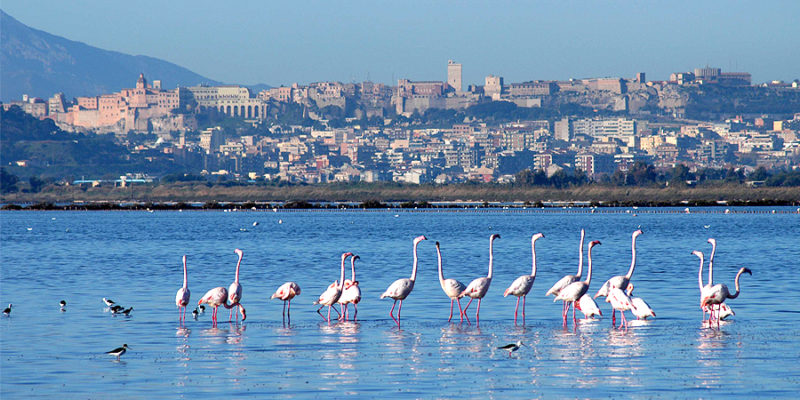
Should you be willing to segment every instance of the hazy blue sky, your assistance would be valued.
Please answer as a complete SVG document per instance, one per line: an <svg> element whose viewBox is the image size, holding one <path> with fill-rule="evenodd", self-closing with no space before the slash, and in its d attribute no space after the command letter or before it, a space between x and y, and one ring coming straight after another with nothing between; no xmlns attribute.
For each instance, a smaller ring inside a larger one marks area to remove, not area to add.
<svg viewBox="0 0 800 400"><path fill-rule="evenodd" d="M417 80L445 80L447 59L462 63L464 84L482 84L486 74L503 76L506 82L612 76L631 77L638 71L646 72L648 79L667 79L670 72L687 71L709 64L727 70L751 72L755 83L775 79L789 80L800 78L800 1L512 1L224 1L76 1L2 0L1 9L29 26L101 48L162 58L219 81L250 84L261 83L276 85L331 80L347 82L367 80L395 84L398 78Z"/></svg>

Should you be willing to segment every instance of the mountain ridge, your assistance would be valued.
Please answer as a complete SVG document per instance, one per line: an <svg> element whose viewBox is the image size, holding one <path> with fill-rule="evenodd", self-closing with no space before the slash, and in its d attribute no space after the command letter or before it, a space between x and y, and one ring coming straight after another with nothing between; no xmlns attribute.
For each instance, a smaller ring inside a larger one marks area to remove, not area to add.
<svg viewBox="0 0 800 400"><path fill-rule="evenodd" d="M218 85L222 83L203 76L176 64L146 55L131 55L116 51L98 48L82 42L75 41L27 26L0 9L0 88L0 101L19 100L23 94L46 99L58 92L63 92L68 98L80 96L95 96L133 87L139 74L143 73L150 80L161 80L164 88L169 89L179 86L191 86L199 84ZM248 87L269 87L263 84L248 85Z"/></svg>

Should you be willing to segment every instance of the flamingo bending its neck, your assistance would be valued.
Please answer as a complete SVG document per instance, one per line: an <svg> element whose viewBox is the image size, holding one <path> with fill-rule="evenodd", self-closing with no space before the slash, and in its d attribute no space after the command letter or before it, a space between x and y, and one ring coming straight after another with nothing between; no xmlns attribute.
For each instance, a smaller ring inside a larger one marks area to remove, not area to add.
<svg viewBox="0 0 800 400"><path fill-rule="evenodd" d="M339 311L334 308L334 306L341 296L344 287L345 267L345 262L347 258L353 255L351 252L346 252L341 255L341 266L340 279L329 286L319 297L313 304L317 305L317 304L321 305L317 311L324 319L325 317L319 312L324 306L328 306L328 312L326 321L330 323L330 312L332 308L340 315Z"/></svg>
<svg viewBox="0 0 800 400"><path fill-rule="evenodd" d="M452 319L454 302L457 302L459 309L461 320L463 323L464 313L460 303L461 294L467 286L455 279L450 278L445 280L442 267L442 257L438 240L435 244L437 252L438 268L439 281L442 289L451 300L450 314L448 320L449 323Z"/></svg>
<svg viewBox="0 0 800 400"><path fill-rule="evenodd" d="M361 258L357 255L354 255L351 259L351 277L352 279L344 281L344 287L343 292L338 302L343 307L342 316L346 321L349 315L348 308L348 304L352 304L355 310L354 317L354 321L357 317L358 310L357 305L361 299L361 290L358 282L355 277L355 261Z"/></svg>
<svg viewBox="0 0 800 400"><path fill-rule="evenodd" d="M198 305L207 304L214 308L212 316L212 324L217 325L217 310L220 305L228 309L232 309L235 306L239 306L239 311L242 316L242 321L245 321L246 317L246 310L241 304L231 305L227 304L228 292L224 287L218 287L208 291L198 302Z"/></svg>
<svg viewBox="0 0 800 400"><path fill-rule="evenodd" d="M411 278L401 278L392 283L380 297L382 299L387 297L392 298L394 302L390 311L390 316L396 323L399 329L400 325L400 314L403 300L410 294L413 289L416 278L418 265L417 246L423 240L427 240L426 236L417 236L413 242L413 264ZM394 308L398 301L400 301L397 318L394 317L393 312Z"/></svg>
<svg viewBox="0 0 800 400"><path fill-rule="evenodd" d="M235 279L233 283L229 286L228 291L228 299L232 306L237 306L241 299L242 295L242 287L239 281L239 271L241 263L243 256L243 251L237 248L234 252L238 255L238 259L236 267ZM229 320L232 319L233 310L231 309Z"/></svg>
<svg viewBox="0 0 800 400"><path fill-rule="evenodd" d="M611 287L608 292L605 301L611 304L613 310L619 310L621 315L622 320L618 328L623 328L627 329L628 325L624 313L625 311L634 309L633 303L630 297L621 289L615 287Z"/></svg>
<svg viewBox="0 0 800 400"><path fill-rule="evenodd" d="M527 294L529 293L535 281L537 269L536 259L535 244L536 240L545 236L541 233L537 233L532 236L531 240L532 262L532 271L530 275L523 275L518 277L504 292L504 297L511 294L517 297L514 321L516 325L520 298L522 298L523 308L522 312L523 316L523 325L525 321L525 302Z"/></svg>
<svg viewBox="0 0 800 400"><path fill-rule="evenodd" d="M575 303L575 307L585 315L585 319L591 319L595 315L602 316L602 312L597 304L590 295L584 294L579 300L579 301Z"/></svg>
<svg viewBox="0 0 800 400"><path fill-rule="evenodd" d="M187 257L185 254L182 258L183 266L183 286L177 291L175 301L178 308L179 314L179 321L185 321L185 313L186 307L189 303L190 297L190 290L188 289L187 270Z"/></svg>
<svg viewBox="0 0 800 400"><path fill-rule="evenodd" d="M725 284L721 284L713 285L703 297L701 301L701 307L704 307L712 305L720 305L727 299L734 299L738 297L740 293L739 278L744 273L752 274L750 269L743 267L742 266L736 275L735 280L735 285L736 291L731 294L728 288ZM716 320L718 326L720 319L719 314L720 314L718 309Z"/></svg>
<svg viewBox="0 0 800 400"><path fill-rule="evenodd" d="M301 290L298 284L290 281L285 283L278 288L274 294L269 299L277 298L284 301L284 305L283 314L285 318L288 315L290 321L290 306L291 300L296 296L301 294Z"/></svg>
<svg viewBox="0 0 800 400"><path fill-rule="evenodd" d="M591 281L592 273L592 248L602 243L596 240L591 242L588 247L588 264L587 279L584 281L578 281L572 283L560 290L556 297L555 296L554 301L562 300L566 305L562 314L563 323L566 327L567 319L568 304L572 304L573 308L573 324L576 324L575 309L575 304L581 297L587 293Z"/></svg>
<svg viewBox="0 0 800 400"><path fill-rule="evenodd" d="M639 297L633 297L634 284L630 283L627 288L627 294L630 298L633 307L631 309L632 313L639 319L645 320L649 317L655 317L656 314L645 300Z"/></svg>
<svg viewBox="0 0 800 400"><path fill-rule="evenodd" d="M479 315L482 299L487 293L491 283L493 272L493 244L494 240L500 238L500 234L491 234L489 242L489 263L488 274L487 276L474 279L460 295L463 296L469 296L470 300L464 309L464 316L472 301L476 298L479 300L476 312L476 323L479 323ZM469 322L468 316L467 321Z"/></svg>

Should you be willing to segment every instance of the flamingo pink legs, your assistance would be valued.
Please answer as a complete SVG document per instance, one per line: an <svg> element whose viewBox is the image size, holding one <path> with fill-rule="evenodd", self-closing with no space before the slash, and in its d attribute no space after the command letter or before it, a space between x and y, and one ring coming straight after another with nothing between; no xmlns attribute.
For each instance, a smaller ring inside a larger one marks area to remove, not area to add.
<svg viewBox="0 0 800 400"><path fill-rule="evenodd" d="M395 300L391 309L390 310L390 316L396 323L399 329L400 325L400 314L402 306L402 300ZM393 312L394 308L398 301L399 301L398 311L397 318L394 317Z"/></svg>
<svg viewBox="0 0 800 400"><path fill-rule="evenodd" d="M460 301L460 299L451 299L450 315L448 321L449 323L451 320L453 315L454 303L456 301L458 305L461 318L461 322L463 322L464 318L464 311L461 306Z"/></svg>

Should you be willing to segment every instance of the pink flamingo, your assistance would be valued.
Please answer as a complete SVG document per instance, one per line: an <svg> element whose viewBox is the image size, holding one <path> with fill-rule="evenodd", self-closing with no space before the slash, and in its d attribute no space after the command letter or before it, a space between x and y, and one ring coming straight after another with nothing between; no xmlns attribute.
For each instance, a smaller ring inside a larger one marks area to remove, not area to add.
<svg viewBox="0 0 800 400"><path fill-rule="evenodd" d="M634 315L639 319L645 320L649 317L655 317L656 314L645 300L639 297L633 297L632 293L634 289L634 284L630 283L627 288L627 295L630 297L632 305L633 306L631 310Z"/></svg>
<svg viewBox="0 0 800 400"><path fill-rule="evenodd" d="M545 236L541 233L538 233L533 235L531 239L532 261L532 270L531 275L523 275L518 277L504 292L504 297L511 294L517 297L514 321L516 325L518 312L520 297L522 298L523 308L523 325L525 321L525 300L535 281L537 271L535 245L536 240Z"/></svg>
<svg viewBox="0 0 800 400"><path fill-rule="evenodd" d="M631 246L632 250L632 258L631 265L626 275L615 276L606 281L594 297L595 298L602 296L607 296L611 288L617 288L621 290L625 289L629 283L635 268L636 262L636 238L643 233L642 230L635 230L632 235L632 242ZM612 326L615 326L615 309L612 308Z"/></svg>
<svg viewBox="0 0 800 400"><path fill-rule="evenodd" d="M554 300L554 302L560 300L566 303L571 303L573 307L573 324L576 324L575 309L575 304L583 295L587 293L591 281L592 273L592 248L602 243L596 240L591 242L588 247L588 264L587 279L584 281L579 281L571 283L559 291ZM568 304L562 313L564 327L567 323L566 317L567 319Z"/></svg>
<svg viewBox="0 0 800 400"><path fill-rule="evenodd" d="M397 324L400 328L400 314L403 300L410 294L413 289L417 273L418 262L417 251L417 246L421 240L427 240L426 236L419 236L413 240L413 264L411 278L402 278L393 282L380 297L382 299L388 297L394 299L393 305L390 311L390 316ZM394 308L398 301L400 301L397 318L394 317L393 312Z"/></svg>
<svg viewBox="0 0 800 400"><path fill-rule="evenodd" d="M704 285L703 282L702 277L704 261L704 256L702 252L698 251L692 251L692 253L698 257L700 261L698 276L698 282L700 291L700 295L701 301L707 291L711 288L711 284ZM705 321L705 315L707 311L709 314L709 321L713 316L713 307L700 307L703 311L703 321ZM712 250L712 254L714 253L715 241L714 241ZM713 239L709 239L709 241L713 241ZM711 263L709 267L711 268Z"/></svg>
<svg viewBox="0 0 800 400"><path fill-rule="evenodd" d="M576 275L566 275L558 281L546 292L546 296L551 295L557 296L560 290L572 283L580 280L582 275L583 267L583 247L585 234L585 230L581 228L581 234L579 248L579 262L578 271ZM567 303L564 303L564 307L562 310L562 315L567 312Z"/></svg>
<svg viewBox="0 0 800 400"><path fill-rule="evenodd" d="M325 317L319 312L324 306L328 306L328 312L326 321L330 324L330 312L332 308L337 311L337 314L341 315L338 310L335 309L334 306L341 296L344 287L345 267L345 262L346 258L353 255L351 252L344 252L341 257L341 270L340 279L326 289L313 304L315 305L320 304L321 306L317 311L324 319Z"/></svg>
<svg viewBox="0 0 800 400"><path fill-rule="evenodd" d="M241 299L242 295L242 286L239 282L239 270L240 266L243 256L243 252L239 249L235 249L235 253L238 255L238 259L236 269L235 279L233 283L229 286L228 291L228 299L232 306L237 306ZM231 309L229 320L232 319L233 310Z"/></svg>
<svg viewBox="0 0 800 400"><path fill-rule="evenodd" d="M454 302L458 303L461 320L463 323L464 314L460 303L461 293L467 286L455 279L445 279L443 275L442 264L442 259L439 242L437 240L436 245L438 265L438 271L440 284L444 292L451 300L450 315L448 319L448 323L452 320Z"/></svg>
<svg viewBox="0 0 800 400"><path fill-rule="evenodd" d="M231 309L236 305L231 305L227 304L228 292L224 287L218 287L208 291L198 302L198 305L206 304L214 308L212 316L212 323L215 327L217 323L217 310L219 306L223 306L226 308ZM240 304L235 304L239 306L239 311L242 316L242 321L245 321L246 317L246 309Z"/></svg>
<svg viewBox="0 0 800 400"><path fill-rule="evenodd" d="M361 299L361 290L359 286L359 282L355 279L355 260L361 258L357 255L354 255L351 259L351 277L352 279L344 281L344 287L343 292L338 302L343 307L342 316L346 321L349 314L348 309L348 304L352 304L355 310L354 317L354 321L357 317L357 305Z"/></svg>
<svg viewBox="0 0 800 400"><path fill-rule="evenodd" d="M301 290L298 284L290 281L285 283L278 288L274 294L269 299L277 298L284 301L284 305L283 314L285 318L288 312L290 320L290 306L291 300L296 296L301 294Z"/></svg>
<svg viewBox="0 0 800 400"><path fill-rule="evenodd" d="M742 266L736 275L735 280L735 286L736 290L732 295L725 284L720 284L714 285L703 295L703 299L701 301L701 307L704 307L714 305L718 305L717 314L717 324L719 327L720 315L719 306L727 299L736 299L740 293L739 280L741 275L744 273L752 274L750 269L743 267Z"/></svg>
<svg viewBox="0 0 800 400"><path fill-rule="evenodd" d="M623 327L627 330L628 325L624 313L626 311L634 308L631 298L621 289L612 286L609 290L605 301L611 304L613 310L619 310L621 315L622 320L619 328Z"/></svg>
<svg viewBox="0 0 800 400"><path fill-rule="evenodd" d="M583 313L586 319L591 319L595 315L602 316L602 312L597 304L590 295L584 294L575 305L576 308Z"/></svg>
<svg viewBox="0 0 800 400"><path fill-rule="evenodd" d="M479 300L476 312L476 324L479 324L479 315L482 299L487 293L491 283L493 272L493 244L494 240L500 238L500 234L493 234L490 236L489 247L489 267L487 276L474 279L460 295L463 296L469 296L470 300L463 310L465 316L472 301L476 298ZM468 316L467 321L469 322Z"/></svg>
<svg viewBox="0 0 800 400"><path fill-rule="evenodd" d="M185 254L182 258L183 266L183 287L177 291L175 301L179 311L179 321L185 321L185 313L186 307L189 303L190 297L190 290L188 289L187 270L187 257Z"/></svg>

